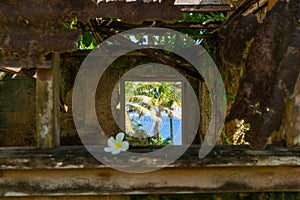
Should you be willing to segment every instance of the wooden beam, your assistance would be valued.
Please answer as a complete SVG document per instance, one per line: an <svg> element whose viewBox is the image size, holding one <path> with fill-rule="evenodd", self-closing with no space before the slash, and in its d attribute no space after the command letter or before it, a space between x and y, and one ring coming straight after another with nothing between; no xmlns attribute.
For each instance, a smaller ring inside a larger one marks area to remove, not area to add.
<svg viewBox="0 0 300 200"><path fill-rule="evenodd" d="M200 6L196 5L190 6L181 6L180 9L183 12L189 12L202 13L219 12L226 12L231 11L234 9L227 4L223 4L225 5L221 5L215 6L217 5Z"/></svg>
<svg viewBox="0 0 300 200"><path fill-rule="evenodd" d="M276 4L277 0L268 0L268 8L269 10Z"/></svg>
<svg viewBox="0 0 300 200"><path fill-rule="evenodd" d="M227 20L225 23L226 24L228 23L237 16L239 16L243 14L244 15L245 15L244 13L248 11L253 5L257 5L258 0L240 0L241 1L237 1L236 5L234 5L234 9L233 11L228 13ZM259 0L260 1L262 0Z"/></svg>
<svg viewBox="0 0 300 200"><path fill-rule="evenodd" d="M152 27L156 27L167 28L176 30L187 29L193 29L191 30L200 29L215 29L220 27L222 25L219 23L203 24L195 22L184 22L166 23L158 20L152 21L146 21L142 23L138 24L131 24L119 21L109 21L105 20L97 19L97 23L92 23L94 24L99 28L104 28L118 30L126 30L136 28ZM95 24L99 23L98 24L98 25Z"/></svg>
<svg viewBox="0 0 300 200"><path fill-rule="evenodd" d="M217 6L228 5L228 3L226 1L222 0L204 0L206 1L200 0L175 0L174 5L193 5L210 6L212 5Z"/></svg>
<svg viewBox="0 0 300 200"><path fill-rule="evenodd" d="M142 55L148 56L156 60L177 70L181 73L183 73L189 76L197 79L202 81L203 79L201 75L195 69L194 71L192 66L186 67L188 66L183 67L183 66L180 59L179 58L175 60L174 57L167 55L163 53L159 53L153 49L146 48L140 49L138 48L137 44L126 39L121 37L116 39L123 45L127 45L137 49L139 49L135 51L144 54ZM101 32L101 27L98 26L94 28L99 32ZM112 36L113 34L109 32L106 32L108 36ZM102 40L99 38L97 38L97 40Z"/></svg>
<svg viewBox="0 0 300 200"><path fill-rule="evenodd" d="M59 101L59 54L54 52L52 62L52 69L43 69L41 68L37 69L36 92L36 117L37 123L36 121L37 141L37 148L48 149L46 148L51 148L55 147L59 145L59 127L58 123Z"/></svg>
<svg viewBox="0 0 300 200"><path fill-rule="evenodd" d="M27 78L34 80L37 78L34 76L32 76L22 72L22 68L18 68L6 67L2 67L4 68L0 68L0 71L6 72L10 73L15 74L22 77Z"/></svg>
<svg viewBox="0 0 300 200"><path fill-rule="evenodd" d="M268 3L268 0L260 0L258 1L252 5L245 11L243 13L244 17L245 16L249 14L254 14L256 12Z"/></svg>

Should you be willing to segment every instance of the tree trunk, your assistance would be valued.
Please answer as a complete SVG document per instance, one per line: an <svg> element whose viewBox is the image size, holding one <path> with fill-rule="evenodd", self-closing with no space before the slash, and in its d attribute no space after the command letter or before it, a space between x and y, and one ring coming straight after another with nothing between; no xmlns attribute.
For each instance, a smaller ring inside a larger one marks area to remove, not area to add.
<svg viewBox="0 0 300 200"><path fill-rule="evenodd" d="M174 144L174 142L173 137L174 139L173 132L173 119L172 115L169 115L170 129L170 133L171 143Z"/></svg>
<svg viewBox="0 0 300 200"><path fill-rule="evenodd" d="M294 89L298 76L300 67L299 62L300 53L298 17L299 15L299 0L290 0L289 2L283 1L278 1L272 9L268 11L262 23L259 24L254 16L250 15L238 17L226 25L226 40L220 43L220 52L225 62L244 71L239 83L239 88L229 114L226 119L227 122L236 119L242 119L251 126L245 137L250 146L256 149L264 149L272 133L279 131L286 112L285 103L289 97L294 95Z"/></svg>
<svg viewBox="0 0 300 200"><path fill-rule="evenodd" d="M156 121L155 124L155 132L157 143L157 145L160 145L160 127L161 121ZM159 119L161 119L161 114L159 110L156 114Z"/></svg>

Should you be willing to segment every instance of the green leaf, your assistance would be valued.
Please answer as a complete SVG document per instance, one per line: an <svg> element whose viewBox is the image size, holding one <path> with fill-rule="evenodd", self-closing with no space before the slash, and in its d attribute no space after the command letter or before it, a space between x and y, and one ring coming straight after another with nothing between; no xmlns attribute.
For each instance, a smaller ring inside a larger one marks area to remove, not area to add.
<svg viewBox="0 0 300 200"><path fill-rule="evenodd" d="M91 32L85 32L82 37L82 43L86 46L84 47L89 47L91 44L93 40L93 36L92 36Z"/></svg>
<svg viewBox="0 0 300 200"><path fill-rule="evenodd" d="M234 101L235 97L232 93L226 92L226 98L229 99L233 99Z"/></svg>

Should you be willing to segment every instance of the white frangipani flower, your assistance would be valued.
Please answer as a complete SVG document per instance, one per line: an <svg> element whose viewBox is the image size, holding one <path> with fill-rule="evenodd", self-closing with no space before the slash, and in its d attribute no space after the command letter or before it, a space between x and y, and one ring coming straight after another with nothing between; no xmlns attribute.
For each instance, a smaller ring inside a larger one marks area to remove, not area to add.
<svg viewBox="0 0 300 200"><path fill-rule="evenodd" d="M109 138L107 143L108 147L105 147L104 150L106 152L111 152L113 154L118 154L122 151L127 151L129 147L129 143L127 141L123 141L125 134L122 132L121 132L116 135L116 139L113 138L115 137L111 137Z"/></svg>

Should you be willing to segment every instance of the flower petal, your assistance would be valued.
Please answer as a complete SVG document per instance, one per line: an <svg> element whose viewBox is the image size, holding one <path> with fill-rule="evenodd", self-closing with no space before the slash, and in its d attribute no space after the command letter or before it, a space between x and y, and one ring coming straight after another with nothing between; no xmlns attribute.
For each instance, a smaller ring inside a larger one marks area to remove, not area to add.
<svg viewBox="0 0 300 200"><path fill-rule="evenodd" d="M121 142L122 142L125 136L126 135L122 132L121 132L117 134L116 137L116 143Z"/></svg>
<svg viewBox="0 0 300 200"><path fill-rule="evenodd" d="M129 142L125 141L123 141L121 147L122 152L123 151L127 151L129 148Z"/></svg>
<svg viewBox="0 0 300 200"><path fill-rule="evenodd" d="M108 147L105 147L104 150L106 152L112 152L112 148Z"/></svg>
<svg viewBox="0 0 300 200"><path fill-rule="evenodd" d="M113 149L114 150L110 153L115 154L119 154L121 151L121 149L115 149L117 148Z"/></svg>
<svg viewBox="0 0 300 200"><path fill-rule="evenodd" d="M113 154L118 154L122 151L127 151L129 148L129 143L127 141L123 141L125 134L122 132L121 132L116 135L116 140L114 137L110 137L107 141L107 144L108 146L104 148L104 151L107 152L111 152Z"/></svg>
<svg viewBox="0 0 300 200"><path fill-rule="evenodd" d="M107 144L110 148L111 147L115 146L116 141L115 140L113 137L110 137L107 142Z"/></svg>

